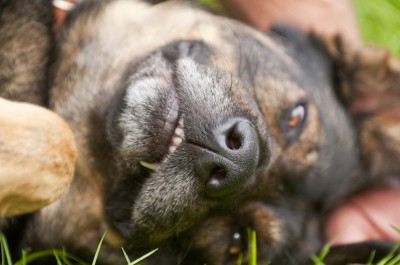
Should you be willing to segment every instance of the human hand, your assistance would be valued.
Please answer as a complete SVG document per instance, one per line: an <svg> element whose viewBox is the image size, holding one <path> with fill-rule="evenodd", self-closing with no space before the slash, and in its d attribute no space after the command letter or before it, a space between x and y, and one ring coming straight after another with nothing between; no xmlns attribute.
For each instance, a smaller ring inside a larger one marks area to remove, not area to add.
<svg viewBox="0 0 400 265"><path fill-rule="evenodd" d="M368 240L382 239L383 240L400 241L400 232L392 227L400 228L400 187L381 187L371 189L352 196L330 214L327 218L325 225L325 236L327 241L336 244L342 244L353 243Z"/></svg>
<svg viewBox="0 0 400 265"><path fill-rule="evenodd" d="M345 41L353 45L357 45L361 44L361 39L357 24L351 0L301 0L303 1L294 0L220 0L221 3L232 16L260 29L265 30L278 23L291 23L307 31L311 31L322 35L325 37L330 37L338 34L344 37Z"/></svg>

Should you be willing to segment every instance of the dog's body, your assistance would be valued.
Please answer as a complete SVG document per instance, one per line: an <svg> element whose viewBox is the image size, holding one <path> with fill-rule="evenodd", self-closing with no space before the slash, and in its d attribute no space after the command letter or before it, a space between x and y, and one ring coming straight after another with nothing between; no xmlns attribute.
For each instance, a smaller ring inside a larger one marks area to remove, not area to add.
<svg viewBox="0 0 400 265"><path fill-rule="evenodd" d="M54 41L51 34L51 27L53 23L53 19L51 5L45 3L41 0L25 1L16 1L2 0L0 3L0 35L0 46L3 52L0 56L0 64L2 67L0 73L0 96L14 100L28 102L41 105L47 104L48 86L47 82L48 77L47 73L49 58Z"/></svg>
<svg viewBox="0 0 400 265"><path fill-rule="evenodd" d="M332 64L327 52L315 38L291 29L265 34L226 18L215 16L183 2L167 2L154 6L138 1L121 0L109 1L104 0L84 3L73 12L60 33L51 82L50 107L67 121L74 133L78 148L75 177L68 192L58 201L28 217L20 246L34 248L65 247L68 251L87 258L93 254L104 231L108 231L100 255L100 263L121 264L125 261L118 248L123 245L131 255L138 255L159 246L160 250L146 261L150 264L205 264L234 264L240 251L247 254L246 240L242 232L251 227L257 232L258 262L270 261L274 264L284 264L290 261L303 262L321 247L320 214L333 206L351 192L365 184L369 174L362 165L360 143L357 139L358 132L335 95ZM155 173L148 169L160 165Z"/></svg>

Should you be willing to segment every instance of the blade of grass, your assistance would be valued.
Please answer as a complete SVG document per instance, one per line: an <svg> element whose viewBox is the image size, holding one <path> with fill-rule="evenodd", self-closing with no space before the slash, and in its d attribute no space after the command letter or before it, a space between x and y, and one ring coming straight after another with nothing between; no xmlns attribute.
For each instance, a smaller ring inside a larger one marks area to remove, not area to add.
<svg viewBox="0 0 400 265"><path fill-rule="evenodd" d="M137 264L141 261L148 257L154 253L158 250L158 248L146 254L138 259L137 259L127 265L133 265Z"/></svg>
<svg viewBox="0 0 400 265"><path fill-rule="evenodd" d="M70 261L69 260L68 253L64 250L66 249L63 249L59 252L61 252L62 261L67 265L72 265ZM59 251L55 250L53 251L57 252Z"/></svg>
<svg viewBox="0 0 400 265"><path fill-rule="evenodd" d="M17 261L14 265L23 265L28 264L33 261L37 260L41 258L48 257L54 257L54 250L41 250L43 251L39 251L31 253L27 253L24 257Z"/></svg>
<svg viewBox="0 0 400 265"><path fill-rule="evenodd" d="M28 251L22 250L22 258L21 256L22 264L25 265L27 264L26 260L27 252Z"/></svg>
<svg viewBox="0 0 400 265"><path fill-rule="evenodd" d="M377 251L373 250L375 251L372 251L369 259L366 264L367 265L372 265L372 262L375 256L375 252Z"/></svg>
<svg viewBox="0 0 400 265"><path fill-rule="evenodd" d="M238 265L242 265L243 261L243 253L240 253L238 256L236 265L237 264Z"/></svg>
<svg viewBox="0 0 400 265"><path fill-rule="evenodd" d="M128 256L123 248L121 248L125 257L128 264L132 263L131 262Z"/></svg>
<svg viewBox="0 0 400 265"><path fill-rule="evenodd" d="M257 249L256 234L254 230L249 227L246 230L248 238L249 256L249 265L257 265Z"/></svg>
<svg viewBox="0 0 400 265"><path fill-rule="evenodd" d="M400 254L396 256L395 257L385 264L386 265L398 265L400 262Z"/></svg>
<svg viewBox="0 0 400 265"><path fill-rule="evenodd" d="M257 265L257 246L256 237L256 233L253 229L251 232L251 255L250 264L253 265Z"/></svg>
<svg viewBox="0 0 400 265"><path fill-rule="evenodd" d="M391 253L395 254L394 253L400 248L400 242L397 242L395 245L395 247L394 245L391 251Z"/></svg>
<svg viewBox="0 0 400 265"><path fill-rule="evenodd" d="M325 265L325 263L323 261L328 254L330 250L331 244L327 243L329 244L325 244L321 250L318 256L314 255L311 256L312 262L313 260L314 265Z"/></svg>
<svg viewBox="0 0 400 265"><path fill-rule="evenodd" d="M95 255L93 259L92 265L95 265L99 254L102 243L106 235L106 233L105 231L100 241L96 250Z"/></svg>
<svg viewBox="0 0 400 265"><path fill-rule="evenodd" d="M3 244L3 243L0 239L0 243L1 257L1 264L5 264L5 250Z"/></svg>
<svg viewBox="0 0 400 265"><path fill-rule="evenodd" d="M61 250L56 250L58 249L52 251L56 251L62 257L62 261L67 265L78 265L76 264L84 265L88 265L87 263L80 259L72 255L67 253L65 249Z"/></svg>
<svg viewBox="0 0 400 265"><path fill-rule="evenodd" d="M325 259L325 258L328 254L330 250L331 246L331 244L325 244L322 249L320 255L320 257L322 260Z"/></svg>
<svg viewBox="0 0 400 265"><path fill-rule="evenodd" d="M325 265L324 263L320 258L320 257L313 255L312 254L311 258L313 262L314 265Z"/></svg>
<svg viewBox="0 0 400 265"><path fill-rule="evenodd" d="M400 243L397 243L391 250L389 254L377 263L377 265L382 265L395 264L397 263L392 263L392 260L397 260L397 257L398 259L400 255L399 254L395 255L395 253L400 247Z"/></svg>
<svg viewBox="0 0 400 265"><path fill-rule="evenodd" d="M4 256L6 260L8 265L12 265L13 264L12 261L8 245L6 238L4 234L0 232L0 241L2 252L1 250L2 256L2 264L4 264L3 258Z"/></svg>
<svg viewBox="0 0 400 265"><path fill-rule="evenodd" d="M386 256L377 263L375 264L378 265L384 265L388 263L386 262L388 262L392 259L394 255L393 254L389 254Z"/></svg>
<svg viewBox="0 0 400 265"><path fill-rule="evenodd" d="M63 264L58 256L57 252L55 251L53 251L54 257L55 257L57 261L57 265L62 265Z"/></svg>
<svg viewBox="0 0 400 265"><path fill-rule="evenodd" d="M397 227L393 225L390 225L392 229L393 229L398 233L400 234L400 228Z"/></svg>

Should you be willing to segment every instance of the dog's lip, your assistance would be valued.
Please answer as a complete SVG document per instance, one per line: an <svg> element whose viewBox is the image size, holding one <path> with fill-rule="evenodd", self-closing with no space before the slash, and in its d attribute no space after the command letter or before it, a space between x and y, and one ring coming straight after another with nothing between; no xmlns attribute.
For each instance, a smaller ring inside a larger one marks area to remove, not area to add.
<svg viewBox="0 0 400 265"><path fill-rule="evenodd" d="M175 90L171 90L171 93L169 93L167 101L165 120L163 131L165 134L169 135L167 145L166 152L163 157L159 162L148 162L143 160L139 162L142 166L153 171L158 171L162 162L169 155L173 153L176 149L184 140L184 130L183 119L180 115L179 110L179 103L176 94Z"/></svg>
<svg viewBox="0 0 400 265"><path fill-rule="evenodd" d="M168 151L167 155L169 155L173 153L176 149L184 140L183 120L181 117L178 122L178 124L175 128L173 135L171 138L170 143L168 147ZM160 167L162 162L154 163L147 162L142 160L140 163L142 166L153 171L158 171Z"/></svg>

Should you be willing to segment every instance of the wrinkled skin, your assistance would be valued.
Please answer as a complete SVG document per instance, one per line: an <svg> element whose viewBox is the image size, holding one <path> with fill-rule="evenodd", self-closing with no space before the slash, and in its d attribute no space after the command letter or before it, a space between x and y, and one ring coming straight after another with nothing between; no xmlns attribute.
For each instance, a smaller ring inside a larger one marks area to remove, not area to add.
<svg viewBox="0 0 400 265"><path fill-rule="evenodd" d="M319 216L343 199L346 195L364 185L368 179L361 161L357 130L334 92L336 66L329 52L317 39L290 28L279 28L269 33L262 33L229 19L215 16L184 3L168 2L153 6L138 1L116 0L87 2L72 12L60 34L51 80L50 107L67 121L75 135L78 151L75 177L68 192L59 201L26 218L20 246L34 248L64 247L72 253L90 259L104 231L107 235L99 259L100 264L124 263L121 246L134 258L158 246L160 250L146 260L146 264L235 264L240 252L246 261L248 250L246 229L250 227L257 232L258 261L282 264L293 262L303 263L322 246ZM156 172L150 169L158 164Z"/></svg>

